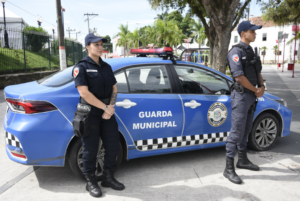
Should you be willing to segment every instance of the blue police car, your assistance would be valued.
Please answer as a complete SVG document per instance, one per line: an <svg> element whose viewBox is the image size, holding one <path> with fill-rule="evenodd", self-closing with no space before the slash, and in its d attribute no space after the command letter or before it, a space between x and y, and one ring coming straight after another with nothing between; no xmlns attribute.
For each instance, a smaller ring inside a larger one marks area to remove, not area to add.
<svg viewBox="0 0 300 201"><path fill-rule="evenodd" d="M231 127L231 117L230 86L233 82L231 78L210 68L194 63L172 59L172 48L162 48L164 49L136 50L131 51L141 57L110 59L104 60L111 65L117 80L118 94L115 116L117 120L120 137L120 151L117 159L119 165L122 160L171 153L224 146ZM74 85L72 74L72 66L37 81L17 85L9 86L4 89L5 97L8 107L4 122L7 155L12 160L25 165L46 166L63 166L68 162L75 175L80 176L83 168L82 159L82 149L81 140L73 134L72 122L79 98L79 94ZM249 147L261 151L270 149L275 143L277 138L289 135L292 113L286 106L285 101L273 95L266 93L259 100L253 121L253 128L249 137ZM97 163L97 172L101 175L105 151L100 141ZM162 58L153 58L145 57L146 54L154 54L162 56Z"/></svg>

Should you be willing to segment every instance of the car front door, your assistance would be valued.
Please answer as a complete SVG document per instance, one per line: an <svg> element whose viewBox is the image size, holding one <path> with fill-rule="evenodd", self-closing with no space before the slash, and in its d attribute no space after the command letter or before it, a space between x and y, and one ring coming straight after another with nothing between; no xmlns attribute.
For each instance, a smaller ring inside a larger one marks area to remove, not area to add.
<svg viewBox="0 0 300 201"><path fill-rule="evenodd" d="M183 127L183 110L181 101L178 94L172 93L172 89L166 67L165 65L142 65L138 66L130 67L114 73L117 80L118 94L116 105L116 114L118 117L126 127L137 149L141 151L149 151L159 149L164 149L174 147L177 137L181 136Z"/></svg>
<svg viewBox="0 0 300 201"><path fill-rule="evenodd" d="M198 144L204 147L208 144L218 142L226 141L228 135L231 127L231 108L230 91L228 81L223 77L212 71L202 68L194 66L180 65L174 65L175 73L178 76L180 84L182 88L182 92L180 96L183 100L185 121L183 136L190 140L190 145Z"/></svg>

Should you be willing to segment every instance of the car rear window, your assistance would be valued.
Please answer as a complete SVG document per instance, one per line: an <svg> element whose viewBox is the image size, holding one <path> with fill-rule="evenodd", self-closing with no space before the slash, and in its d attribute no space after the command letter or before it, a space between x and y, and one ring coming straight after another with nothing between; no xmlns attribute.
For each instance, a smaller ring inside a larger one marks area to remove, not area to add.
<svg viewBox="0 0 300 201"><path fill-rule="evenodd" d="M43 86L52 87L59 87L69 83L73 81L74 79L72 75L72 72L73 66L72 66L62 70L61 70L45 77L39 80L37 80L37 83L43 85Z"/></svg>

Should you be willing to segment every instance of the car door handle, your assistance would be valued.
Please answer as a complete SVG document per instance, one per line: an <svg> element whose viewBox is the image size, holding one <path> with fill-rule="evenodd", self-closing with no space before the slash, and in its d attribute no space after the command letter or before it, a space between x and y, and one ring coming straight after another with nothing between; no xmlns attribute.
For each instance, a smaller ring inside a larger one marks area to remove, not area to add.
<svg viewBox="0 0 300 201"><path fill-rule="evenodd" d="M116 102L116 106L127 108L129 108L133 106L138 105L134 102L132 102L128 99L126 99L121 102Z"/></svg>
<svg viewBox="0 0 300 201"><path fill-rule="evenodd" d="M196 102L198 101L192 100L189 102L185 102L184 106L185 105L187 107L191 107L193 109L199 106L201 106L201 103Z"/></svg>

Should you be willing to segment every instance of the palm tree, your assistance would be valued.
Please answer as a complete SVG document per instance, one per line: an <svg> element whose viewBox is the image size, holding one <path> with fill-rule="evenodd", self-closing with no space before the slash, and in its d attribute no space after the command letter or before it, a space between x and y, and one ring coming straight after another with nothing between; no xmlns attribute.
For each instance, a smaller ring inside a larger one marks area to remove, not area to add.
<svg viewBox="0 0 300 201"><path fill-rule="evenodd" d="M167 42L169 43L172 48L173 44L175 47L175 54L177 54L177 47L178 45L183 43L183 40L187 38L188 37L184 34L183 34L181 29L179 29L177 25L175 25L174 30L174 34L170 37L169 37Z"/></svg>
<svg viewBox="0 0 300 201"><path fill-rule="evenodd" d="M293 43L295 40L295 35L293 38L286 43L286 45ZM298 31L297 34L297 40L299 40L299 42L300 45L300 41L299 38L300 40L300 31Z"/></svg>
<svg viewBox="0 0 300 201"><path fill-rule="evenodd" d="M155 34L156 41L159 42L162 40L163 40L164 47L165 45L166 47L167 40L172 40L170 39L174 33L174 28L176 24L174 20L165 22L164 20L159 19L157 20L156 20L154 24Z"/></svg>
<svg viewBox="0 0 300 201"><path fill-rule="evenodd" d="M201 22L199 20L198 22L194 21L195 22L191 24L191 28L188 29L193 32L190 37L194 37L194 38L197 42L199 45L199 49L201 45L207 37L205 34L205 30L204 27L203 27Z"/></svg>
<svg viewBox="0 0 300 201"><path fill-rule="evenodd" d="M128 55L128 47L130 42L131 34L131 33L128 28L128 24L124 25L121 24L119 28L120 32L116 34L115 38L117 35L119 38L117 43L116 46L122 47L123 45L124 49L124 58L125 56L125 52L127 52L127 57Z"/></svg>
<svg viewBox="0 0 300 201"><path fill-rule="evenodd" d="M265 46L264 46L260 49L262 49L263 61L263 65L264 63L264 58L266 54L267 47Z"/></svg>
<svg viewBox="0 0 300 201"><path fill-rule="evenodd" d="M276 63L276 57L278 49L278 46L276 45L274 46L273 47L273 48L275 56L275 65Z"/></svg>
<svg viewBox="0 0 300 201"><path fill-rule="evenodd" d="M139 44L138 43L140 38L139 31L135 29L130 35L130 42L129 46L131 47L132 45L134 48L138 48Z"/></svg>

